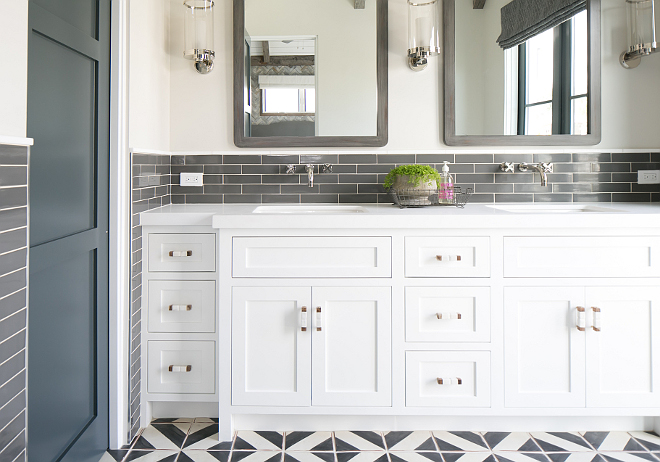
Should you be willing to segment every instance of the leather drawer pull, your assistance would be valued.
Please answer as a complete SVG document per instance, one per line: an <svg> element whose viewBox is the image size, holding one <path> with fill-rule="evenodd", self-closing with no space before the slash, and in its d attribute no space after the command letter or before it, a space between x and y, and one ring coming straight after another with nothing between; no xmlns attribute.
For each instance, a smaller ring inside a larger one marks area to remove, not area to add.
<svg viewBox="0 0 660 462"><path fill-rule="evenodd" d="M187 305L177 304L179 305L169 305L168 311L190 311L192 310L192 306L191 304Z"/></svg>
<svg viewBox="0 0 660 462"><path fill-rule="evenodd" d="M172 257L188 257L192 256L193 252L192 250L189 250L185 251L169 251L169 256Z"/></svg>
<svg viewBox="0 0 660 462"><path fill-rule="evenodd" d="M454 319L461 320L462 318L462 314L460 313L439 313L441 312L435 314L438 320L439 320L446 319L444 320Z"/></svg>
<svg viewBox="0 0 660 462"><path fill-rule="evenodd" d="M189 372L193 369L191 365L184 365L186 366L178 365L171 365L167 368L169 372Z"/></svg>
<svg viewBox="0 0 660 462"><path fill-rule="evenodd" d="M461 255L436 255L436 260L439 261L462 261L462 259Z"/></svg>
<svg viewBox="0 0 660 462"><path fill-rule="evenodd" d="M438 385L451 385L454 383L457 385L462 385L463 383L462 379L460 378L437 378L437 381Z"/></svg>

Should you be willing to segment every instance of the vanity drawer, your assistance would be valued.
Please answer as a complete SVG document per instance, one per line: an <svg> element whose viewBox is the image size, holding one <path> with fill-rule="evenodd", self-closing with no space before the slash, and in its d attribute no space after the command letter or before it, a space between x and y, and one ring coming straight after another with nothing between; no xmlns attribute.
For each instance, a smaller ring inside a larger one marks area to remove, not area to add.
<svg viewBox="0 0 660 462"><path fill-rule="evenodd" d="M490 289L486 287L405 287L405 317L406 321L405 330L407 342L490 342Z"/></svg>
<svg viewBox="0 0 660 462"><path fill-rule="evenodd" d="M490 352L484 351L407 351L406 356L406 406L411 407L490 407Z"/></svg>
<svg viewBox="0 0 660 462"><path fill-rule="evenodd" d="M149 393L206 393L213 394L215 390L215 342L211 341L148 341L148 366L147 389Z"/></svg>
<svg viewBox="0 0 660 462"><path fill-rule="evenodd" d="M189 281L149 280L147 296L148 302L148 332L215 332L215 281Z"/></svg>
<svg viewBox="0 0 660 462"><path fill-rule="evenodd" d="M327 277L356 278L391 277L391 237L307 237L234 237L232 270L234 278L267 277L293 277L304 278Z"/></svg>
<svg viewBox="0 0 660 462"><path fill-rule="evenodd" d="M216 259L215 244L216 235L211 233L207 234L192 234L149 233L148 238L148 268L150 272L185 272L189 271L204 272L214 272Z"/></svg>
<svg viewBox="0 0 660 462"><path fill-rule="evenodd" d="M405 237L405 277L490 277L490 253L488 237Z"/></svg>
<svg viewBox="0 0 660 462"><path fill-rule="evenodd" d="M563 237L504 237L504 277L660 277L660 238L647 236L609 237Z"/></svg>

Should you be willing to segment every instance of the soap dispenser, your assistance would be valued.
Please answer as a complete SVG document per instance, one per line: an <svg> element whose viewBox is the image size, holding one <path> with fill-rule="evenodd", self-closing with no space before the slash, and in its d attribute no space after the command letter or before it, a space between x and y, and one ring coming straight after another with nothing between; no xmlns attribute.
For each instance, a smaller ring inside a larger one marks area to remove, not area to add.
<svg viewBox="0 0 660 462"><path fill-rule="evenodd" d="M446 205L454 205L454 184L453 179L449 172L449 165L448 161L445 161L440 174L440 178L438 190L438 203Z"/></svg>

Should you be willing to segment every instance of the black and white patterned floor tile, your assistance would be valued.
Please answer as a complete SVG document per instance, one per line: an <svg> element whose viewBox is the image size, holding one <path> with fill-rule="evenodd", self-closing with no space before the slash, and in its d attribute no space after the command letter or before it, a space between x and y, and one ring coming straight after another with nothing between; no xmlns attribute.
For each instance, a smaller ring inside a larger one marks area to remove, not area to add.
<svg viewBox="0 0 660 462"><path fill-rule="evenodd" d="M530 452L541 452L541 449L529 433L517 432L484 432L482 435L486 441L491 450L500 452L505 451Z"/></svg>
<svg viewBox="0 0 660 462"><path fill-rule="evenodd" d="M442 452L443 459L447 462L497 462L494 456L491 452Z"/></svg>
<svg viewBox="0 0 660 462"><path fill-rule="evenodd" d="M638 442L627 432L582 432L581 434L589 443L595 449L599 451L646 451L644 447Z"/></svg>
<svg viewBox="0 0 660 462"><path fill-rule="evenodd" d="M401 451L403 452L390 453L389 455L391 462L443 462L442 457L439 452L431 452L427 451L421 452L413 452Z"/></svg>
<svg viewBox="0 0 660 462"><path fill-rule="evenodd" d="M162 450L155 450L151 451L147 450L131 450L123 461L126 462L175 462L179 453L178 451Z"/></svg>
<svg viewBox="0 0 660 462"><path fill-rule="evenodd" d="M337 462L389 462L387 454L383 451L361 451L357 452L353 451L354 452L337 452L336 454Z"/></svg>
<svg viewBox="0 0 660 462"><path fill-rule="evenodd" d="M642 432L630 432L631 436L635 438L638 442L648 450L652 452L660 452L660 437L654 433Z"/></svg>
<svg viewBox="0 0 660 462"><path fill-rule="evenodd" d="M388 450L393 451L438 451L430 431L391 431L389 432L384 432L383 435Z"/></svg>
<svg viewBox="0 0 660 462"><path fill-rule="evenodd" d="M441 452L450 451L472 452L473 451L488 451L489 449L481 435L475 432L458 432L434 431L433 433L437 446Z"/></svg>
<svg viewBox="0 0 660 462"><path fill-rule="evenodd" d="M246 462L281 462L282 458L282 452L270 451L232 451L230 458L230 462L237 462L241 461Z"/></svg>
<svg viewBox="0 0 660 462"><path fill-rule="evenodd" d="M300 451L294 451L290 452L284 452L284 462L335 462L335 457L333 452L322 452Z"/></svg>
<svg viewBox="0 0 660 462"><path fill-rule="evenodd" d="M334 447L332 439L332 432L325 432L321 431L317 432L312 432L294 431L285 433L285 451L310 451L314 452L325 451L334 451Z"/></svg>
<svg viewBox="0 0 660 462"><path fill-rule="evenodd" d="M496 457L499 462L550 462L547 455L539 452L523 452L508 451L504 452L494 452Z"/></svg>
<svg viewBox="0 0 660 462"><path fill-rule="evenodd" d="M218 442L218 427L216 423L192 423L188 435L182 448L184 449L197 450L223 450L228 451L232 449L232 442Z"/></svg>
<svg viewBox="0 0 660 462"><path fill-rule="evenodd" d="M145 428L138 438L132 448L133 449L153 450L156 449L178 450L182 447L192 423L188 422L186 423L156 423Z"/></svg>
<svg viewBox="0 0 660 462"><path fill-rule="evenodd" d="M656 462L656 459L650 453L646 452L633 453L631 452L601 452L600 454L604 457L606 461L611 462Z"/></svg>
<svg viewBox="0 0 660 462"><path fill-rule="evenodd" d="M230 457L230 451L217 451L195 450L183 450L180 454L176 462L228 462Z"/></svg>
<svg viewBox="0 0 660 462"><path fill-rule="evenodd" d="M266 431L237 431L235 439L233 449L236 450L270 451L283 449L284 436L282 432Z"/></svg>
<svg viewBox="0 0 660 462"><path fill-rule="evenodd" d="M588 451L590 452L575 452L571 453L567 452L549 453L547 455L552 462L606 462L599 453Z"/></svg>
<svg viewBox="0 0 660 462"><path fill-rule="evenodd" d="M575 432L533 432L531 433L544 452L579 452L592 451L594 450L588 442L579 434Z"/></svg>
<svg viewBox="0 0 660 462"><path fill-rule="evenodd" d="M336 452L349 451L385 451L385 444L382 436L379 432L367 431L339 431L334 433Z"/></svg>

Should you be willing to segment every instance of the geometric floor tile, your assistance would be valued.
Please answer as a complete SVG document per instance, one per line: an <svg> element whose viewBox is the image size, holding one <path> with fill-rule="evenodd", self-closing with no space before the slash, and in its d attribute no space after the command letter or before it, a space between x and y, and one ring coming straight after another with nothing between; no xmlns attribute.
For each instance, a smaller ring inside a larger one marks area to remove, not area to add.
<svg viewBox="0 0 660 462"><path fill-rule="evenodd" d="M135 450L131 450L123 461L128 462L175 462L179 452L171 451L167 451L159 450L153 451Z"/></svg>
<svg viewBox="0 0 660 462"><path fill-rule="evenodd" d="M394 454L390 454L391 462L443 462L442 457L439 452L397 452Z"/></svg>
<svg viewBox="0 0 660 462"><path fill-rule="evenodd" d="M442 452L442 456L446 462L497 462L493 454L489 452Z"/></svg>
<svg viewBox="0 0 660 462"><path fill-rule="evenodd" d="M532 452L541 452L541 449L533 439L529 433L517 432L486 432L481 434L493 451L509 451Z"/></svg>
<svg viewBox="0 0 660 462"><path fill-rule="evenodd" d="M122 461L123 459L129 451L127 450L109 450L105 453L104 457L99 462L113 461L118 462Z"/></svg>
<svg viewBox="0 0 660 462"><path fill-rule="evenodd" d="M337 462L388 462L387 454L383 451L362 451L358 452L336 452Z"/></svg>
<svg viewBox="0 0 660 462"><path fill-rule="evenodd" d="M132 449L141 449L150 450L148 449L175 450L181 448L187 435L188 430L190 429L191 423L177 423L173 424L152 424L143 430Z"/></svg>
<svg viewBox="0 0 660 462"><path fill-rule="evenodd" d="M604 451L645 451L645 448L632 438L630 434L626 432L583 432L582 435L594 448L601 452Z"/></svg>
<svg viewBox="0 0 660 462"><path fill-rule="evenodd" d="M330 452L320 452L300 451L290 452L284 452L284 462L335 462L334 453Z"/></svg>
<svg viewBox="0 0 660 462"><path fill-rule="evenodd" d="M285 433L285 451L312 451L316 452L321 451L334 451L331 432L312 432L294 431Z"/></svg>
<svg viewBox="0 0 660 462"><path fill-rule="evenodd" d="M650 462L648 461L656 462L655 458L650 454L646 452L639 453L617 452L601 452L600 454L609 462Z"/></svg>
<svg viewBox="0 0 660 462"><path fill-rule="evenodd" d="M593 450L586 440L577 433L571 432L532 432L532 435L536 441L545 452L569 452L592 451Z"/></svg>
<svg viewBox="0 0 660 462"><path fill-rule="evenodd" d="M230 453L229 451L212 451L190 450L184 450L179 456L176 462L228 462Z"/></svg>
<svg viewBox="0 0 660 462"><path fill-rule="evenodd" d="M339 432L335 432L335 437L336 451L383 451L385 447L381 433L370 431L341 431Z"/></svg>
<svg viewBox="0 0 660 462"><path fill-rule="evenodd" d="M569 453L566 452L562 453L551 453L546 455L551 459L552 462L606 462L600 455L595 452L579 452Z"/></svg>
<svg viewBox="0 0 660 462"><path fill-rule="evenodd" d="M284 438L283 433L270 431L238 431L235 440L233 450L255 450L259 451L263 450L267 450L271 451L276 450L282 450Z"/></svg>
<svg viewBox="0 0 660 462"><path fill-rule="evenodd" d="M499 462L550 462L547 455L537 452L532 452L528 453L520 452L507 451L505 452L495 452L495 455Z"/></svg>
<svg viewBox="0 0 660 462"><path fill-rule="evenodd" d="M190 428L188 435L182 448L185 449L221 450L229 451L232 445L231 441L227 442L222 442L218 441L218 427L216 423L193 423Z"/></svg>
<svg viewBox="0 0 660 462"><path fill-rule="evenodd" d="M441 452L450 451L483 451L489 449L481 435L475 432L458 432L434 431L433 433L438 447Z"/></svg>
<svg viewBox="0 0 660 462"><path fill-rule="evenodd" d="M654 433L644 432L631 432L630 434L640 443L647 449L654 452L660 451L660 437Z"/></svg>
<svg viewBox="0 0 660 462"><path fill-rule="evenodd" d="M391 451L437 451L431 433L428 431L392 431L383 433L387 448Z"/></svg>
<svg viewBox="0 0 660 462"><path fill-rule="evenodd" d="M151 424L157 423L155 424L162 423L191 423L195 420L192 418L158 418L153 420L152 419Z"/></svg>
<svg viewBox="0 0 660 462"><path fill-rule="evenodd" d="M246 462L280 462L282 458L282 452L264 451L232 451L230 461L233 462L237 462L241 461Z"/></svg>

